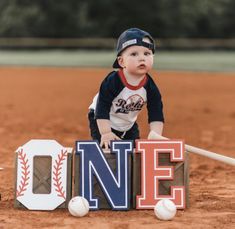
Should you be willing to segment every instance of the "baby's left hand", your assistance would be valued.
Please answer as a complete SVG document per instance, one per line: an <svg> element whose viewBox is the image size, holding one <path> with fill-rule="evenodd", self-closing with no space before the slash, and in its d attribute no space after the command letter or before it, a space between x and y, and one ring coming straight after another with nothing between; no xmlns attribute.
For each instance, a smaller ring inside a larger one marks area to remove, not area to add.
<svg viewBox="0 0 235 229"><path fill-rule="evenodd" d="M109 133L106 133L102 135L101 134L101 139L100 146L103 147L104 145L104 149L108 149L110 145L110 141L113 140L122 140L112 132L107 132Z"/></svg>

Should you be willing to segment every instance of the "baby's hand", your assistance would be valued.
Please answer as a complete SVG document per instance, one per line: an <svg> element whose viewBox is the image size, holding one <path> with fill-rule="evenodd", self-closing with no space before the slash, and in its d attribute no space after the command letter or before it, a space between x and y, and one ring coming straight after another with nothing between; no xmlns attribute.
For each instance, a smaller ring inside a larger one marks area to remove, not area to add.
<svg viewBox="0 0 235 229"><path fill-rule="evenodd" d="M108 149L110 145L110 141L113 140L122 140L112 132L109 132L101 135L101 139L100 146L103 147L103 145L105 149Z"/></svg>

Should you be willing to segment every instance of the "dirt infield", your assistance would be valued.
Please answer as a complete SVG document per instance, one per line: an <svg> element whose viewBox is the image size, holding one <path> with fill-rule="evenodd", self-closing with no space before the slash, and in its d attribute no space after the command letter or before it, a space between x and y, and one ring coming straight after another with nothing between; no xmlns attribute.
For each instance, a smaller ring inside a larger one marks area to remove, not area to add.
<svg viewBox="0 0 235 229"><path fill-rule="evenodd" d="M87 113L88 107L104 76L110 69L47 68L12 68L0 67L0 166L4 168L0 173L0 192L2 198L0 202L0 228L129 228L235 228L235 168L206 158L190 154L190 208L183 211L178 211L173 221L165 222L157 220L152 210L139 211L133 210L126 212L100 211L91 212L85 218L73 218L66 209L59 209L51 212L43 211L31 211L14 209L13 205L14 191L14 152L17 148L31 139L54 139L66 147L74 147L74 140L89 139L89 134L87 126ZM225 74L217 73L167 72L151 73L161 90L164 102L164 108L166 121L164 135L171 138L185 139L186 143L217 152L229 156L235 157L235 73ZM146 111L143 111L139 120L141 128L141 137L146 138L148 131L148 126L146 120Z"/></svg>

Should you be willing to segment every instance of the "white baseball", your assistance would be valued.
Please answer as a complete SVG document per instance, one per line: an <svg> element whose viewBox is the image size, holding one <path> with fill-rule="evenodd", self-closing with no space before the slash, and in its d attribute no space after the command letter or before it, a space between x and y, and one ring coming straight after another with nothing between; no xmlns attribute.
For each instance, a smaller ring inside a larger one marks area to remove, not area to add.
<svg viewBox="0 0 235 229"><path fill-rule="evenodd" d="M162 199L155 205L154 210L154 212L158 219L159 218L161 220L169 220L173 219L175 215L177 210L175 204L171 200L167 199Z"/></svg>
<svg viewBox="0 0 235 229"><path fill-rule="evenodd" d="M70 200L68 205L68 209L71 215L78 217L82 217L86 215L89 211L89 203L84 197L78 196L73 197L71 200Z"/></svg>

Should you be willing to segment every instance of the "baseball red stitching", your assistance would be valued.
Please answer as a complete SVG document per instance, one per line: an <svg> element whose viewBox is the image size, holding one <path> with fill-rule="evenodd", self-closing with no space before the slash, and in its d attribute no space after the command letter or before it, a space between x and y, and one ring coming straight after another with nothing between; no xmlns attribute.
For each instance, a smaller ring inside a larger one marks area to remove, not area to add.
<svg viewBox="0 0 235 229"><path fill-rule="evenodd" d="M56 165L54 165L53 178L54 184L53 184L55 187L55 191L58 193L57 196L61 197L65 199L66 199L65 196L65 191L63 189L61 178L61 171L63 162L66 158L67 154L67 151L63 152L63 150L62 149L60 154L58 154L58 160L55 160Z"/></svg>
<svg viewBox="0 0 235 229"><path fill-rule="evenodd" d="M16 197L23 196L25 191L26 191L26 187L29 183L28 184L29 176L30 171L29 170L28 159L26 159L26 153L23 152L23 150L22 148L20 152L18 152L18 160L20 161L22 172L21 172L22 174L19 187L18 188L16 192Z"/></svg>

